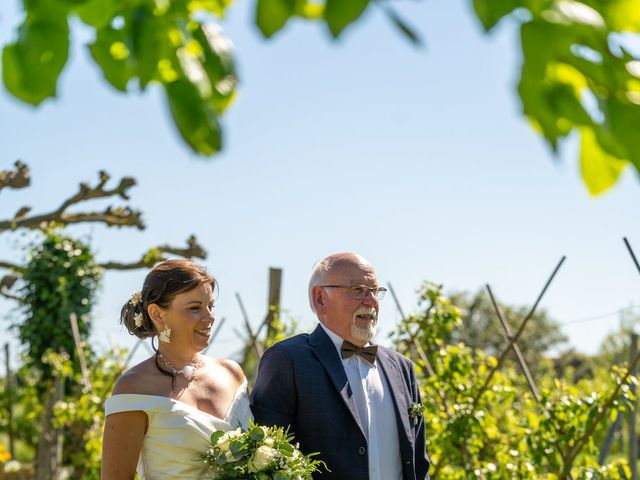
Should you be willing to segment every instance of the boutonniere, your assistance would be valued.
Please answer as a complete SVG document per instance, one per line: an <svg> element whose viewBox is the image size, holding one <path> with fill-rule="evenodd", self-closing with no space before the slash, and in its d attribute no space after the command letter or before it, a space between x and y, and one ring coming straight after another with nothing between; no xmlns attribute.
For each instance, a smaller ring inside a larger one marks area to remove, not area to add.
<svg viewBox="0 0 640 480"><path fill-rule="evenodd" d="M409 416L414 420L414 424L417 424L419 419L423 414L425 407L422 403L420 403L412 402L408 410Z"/></svg>

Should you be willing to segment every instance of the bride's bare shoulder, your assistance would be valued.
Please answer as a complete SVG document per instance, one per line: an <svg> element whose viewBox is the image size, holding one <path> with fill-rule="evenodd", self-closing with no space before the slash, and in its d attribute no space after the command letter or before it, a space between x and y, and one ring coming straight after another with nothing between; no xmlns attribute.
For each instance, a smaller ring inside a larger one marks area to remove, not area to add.
<svg viewBox="0 0 640 480"><path fill-rule="evenodd" d="M219 359L218 361L223 368L227 370L232 377L240 384L245 381L245 376L242 369L238 363L233 360L229 359Z"/></svg>
<svg viewBox="0 0 640 480"><path fill-rule="evenodd" d="M152 357L136 365L122 374L115 383L112 393L113 395L120 394L155 394L157 389L158 372L155 366L154 358Z"/></svg>
<svg viewBox="0 0 640 480"><path fill-rule="evenodd" d="M219 378L223 375L236 383L236 387L242 384L245 380L245 376L242 369L238 363L230 359L219 359L207 357L206 360L209 364L211 373L215 372L215 376Z"/></svg>

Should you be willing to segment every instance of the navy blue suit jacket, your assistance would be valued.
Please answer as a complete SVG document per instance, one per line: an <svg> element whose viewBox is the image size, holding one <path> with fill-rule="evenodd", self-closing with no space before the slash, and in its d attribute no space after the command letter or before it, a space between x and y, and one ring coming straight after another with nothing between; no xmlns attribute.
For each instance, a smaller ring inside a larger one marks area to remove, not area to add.
<svg viewBox="0 0 640 480"><path fill-rule="evenodd" d="M261 360L255 385L251 393L252 409L256 423L264 425L289 426L303 453L320 452L318 458L324 460L332 473L323 472L317 479L368 480L368 456L367 442L358 418L356 405L339 355L334 344L319 324L313 333L298 335L274 345L265 352ZM403 480L428 480L429 461L426 454L423 417L411 418L409 412L410 404L421 402L413 365L409 359L390 349L380 346L376 361L384 372L391 390L395 410L403 471Z"/></svg>

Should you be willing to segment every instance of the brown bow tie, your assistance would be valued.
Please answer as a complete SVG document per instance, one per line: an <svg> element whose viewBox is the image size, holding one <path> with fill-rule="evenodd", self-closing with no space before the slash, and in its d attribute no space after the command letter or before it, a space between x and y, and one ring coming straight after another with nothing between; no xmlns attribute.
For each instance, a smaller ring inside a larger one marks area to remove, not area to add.
<svg viewBox="0 0 640 480"><path fill-rule="evenodd" d="M343 359L348 358L354 355L358 355L359 356L371 364L374 364L375 362L378 346L376 345L372 345L364 347L359 347L355 345L350 342L345 340L341 347L341 355Z"/></svg>

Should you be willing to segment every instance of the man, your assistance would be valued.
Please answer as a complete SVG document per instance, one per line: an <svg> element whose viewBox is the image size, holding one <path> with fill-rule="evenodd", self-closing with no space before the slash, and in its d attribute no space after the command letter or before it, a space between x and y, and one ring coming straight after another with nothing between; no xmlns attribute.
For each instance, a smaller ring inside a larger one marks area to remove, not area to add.
<svg viewBox="0 0 640 480"><path fill-rule="evenodd" d="M369 344L375 334L380 300L386 289L379 286L374 269L365 259L354 253L338 253L315 264L309 285L310 304L320 322L312 334L299 335L274 345L264 353L252 393L252 409L257 424L289 426L303 453L319 452L331 473L324 472L317 478L349 480L428 480L429 462L425 452L424 425L422 415L410 415L420 401L413 365L409 360L391 349Z"/></svg>

